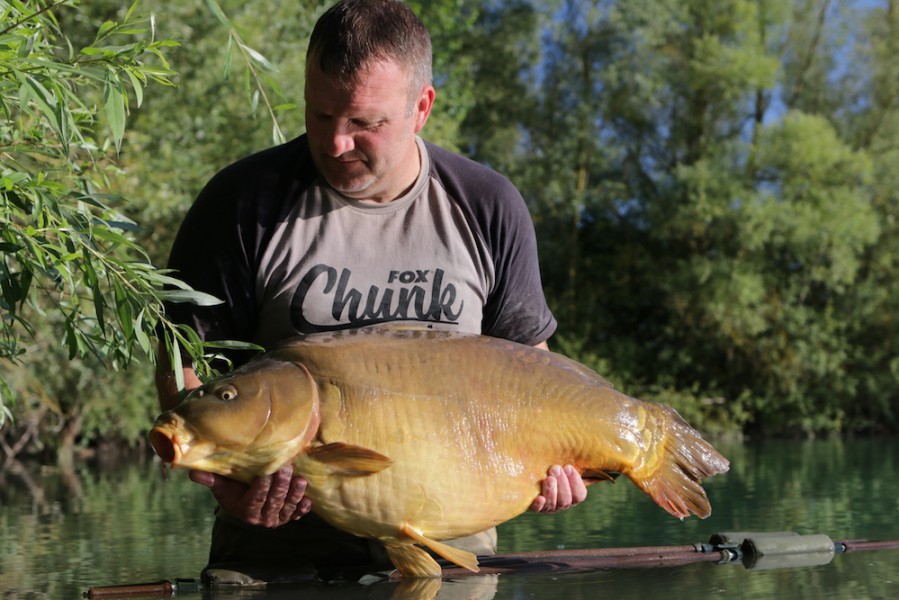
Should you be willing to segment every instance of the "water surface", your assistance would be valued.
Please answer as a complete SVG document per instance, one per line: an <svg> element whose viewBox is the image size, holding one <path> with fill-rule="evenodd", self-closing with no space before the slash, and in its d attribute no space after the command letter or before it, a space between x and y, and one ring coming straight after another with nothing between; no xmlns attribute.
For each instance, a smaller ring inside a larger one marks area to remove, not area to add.
<svg viewBox="0 0 899 600"><path fill-rule="evenodd" d="M628 481L592 486L587 503L559 515L525 515L500 527L500 552L585 548L678 545L707 541L713 533L728 531L788 531L804 534L826 534L834 540L899 540L899 481L896 477L899 440L861 440L853 441L777 442L717 445L732 461L731 471L706 483L714 514L706 520L671 518ZM15 465L0 471L0 590L5 598L75 599L92 586L197 577L205 562L213 504L208 492L177 471L164 482L159 463L148 462L103 471L82 465L73 472ZM351 582L267 591L182 591L178 598L431 598L481 598L485 599L630 597L671 599L704 597L777 598L899 598L899 549L837 555L827 565L749 570L740 564L705 563L649 569L606 569L464 577L444 582L438 590L425 588L408 590L386 580L367 585Z"/></svg>

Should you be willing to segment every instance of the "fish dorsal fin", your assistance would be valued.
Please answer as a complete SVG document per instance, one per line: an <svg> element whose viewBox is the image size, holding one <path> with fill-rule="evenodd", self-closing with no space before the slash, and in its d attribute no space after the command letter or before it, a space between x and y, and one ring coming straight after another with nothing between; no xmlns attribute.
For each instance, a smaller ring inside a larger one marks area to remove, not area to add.
<svg viewBox="0 0 899 600"><path fill-rule="evenodd" d="M441 577L442 569L433 557L421 548L411 543L393 544L385 543L385 549L391 562L402 576L412 578L433 577Z"/></svg>
<svg viewBox="0 0 899 600"><path fill-rule="evenodd" d="M388 467L392 462L389 458L371 449L340 442L336 442L310 448L306 451L308 457L328 467L333 475L349 477L356 477L367 476L378 473Z"/></svg>
<svg viewBox="0 0 899 600"><path fill-rule="evenodd" d="M427 538L406 522L400 528L401 533L429 549L440 556L456 564L473 572L479 572L477 557L473 553L450 546Z"/></svg>

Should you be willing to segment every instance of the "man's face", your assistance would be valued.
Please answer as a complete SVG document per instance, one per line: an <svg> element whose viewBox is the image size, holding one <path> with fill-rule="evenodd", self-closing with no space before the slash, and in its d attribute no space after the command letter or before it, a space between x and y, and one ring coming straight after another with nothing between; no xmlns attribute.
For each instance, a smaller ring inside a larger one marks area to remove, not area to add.
<svg viewBox="0 0 899 600"><path fill-rule="evenodd" d="M323 74L317 65L309 65L305 88L307 138L314 162L329 184L344 195L361 200L388 202L400 196L418 177L420 161L415 137L427 120L434 98L434 88L426 85L414 98L410 97L408 75L396 62L384 60L370 63L360 74L355 82L349 85L339 84Z"/></svg>

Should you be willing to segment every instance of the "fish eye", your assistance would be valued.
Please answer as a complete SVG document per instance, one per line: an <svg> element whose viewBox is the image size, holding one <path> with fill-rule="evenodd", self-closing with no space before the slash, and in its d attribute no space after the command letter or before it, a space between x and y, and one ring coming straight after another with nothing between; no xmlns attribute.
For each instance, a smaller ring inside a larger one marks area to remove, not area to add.
<svg viewBox="0 0 899 600"><path fill-rule="evenodd" d="M217 391L218 398L224 401L231 401L236 399L238 395L237 389L231 385L226 385Z"/></svg>

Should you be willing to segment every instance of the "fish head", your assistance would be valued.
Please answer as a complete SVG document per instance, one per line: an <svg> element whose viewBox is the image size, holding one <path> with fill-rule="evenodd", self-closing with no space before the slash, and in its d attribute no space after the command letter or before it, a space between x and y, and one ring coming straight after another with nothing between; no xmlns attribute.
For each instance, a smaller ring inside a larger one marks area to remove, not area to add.
<svg viewBox="0 0 899 600"><path fill-rule="evenodd" d="M213 472L246 482L274 472L295 457L315 435L320 424L318 387L308 370L301 364L283 360L264 359L255 361L231 373L221 376L190 392L178 406L160 415L149 433L150 443L162 460L175 468L187 468Z"/></svg>

